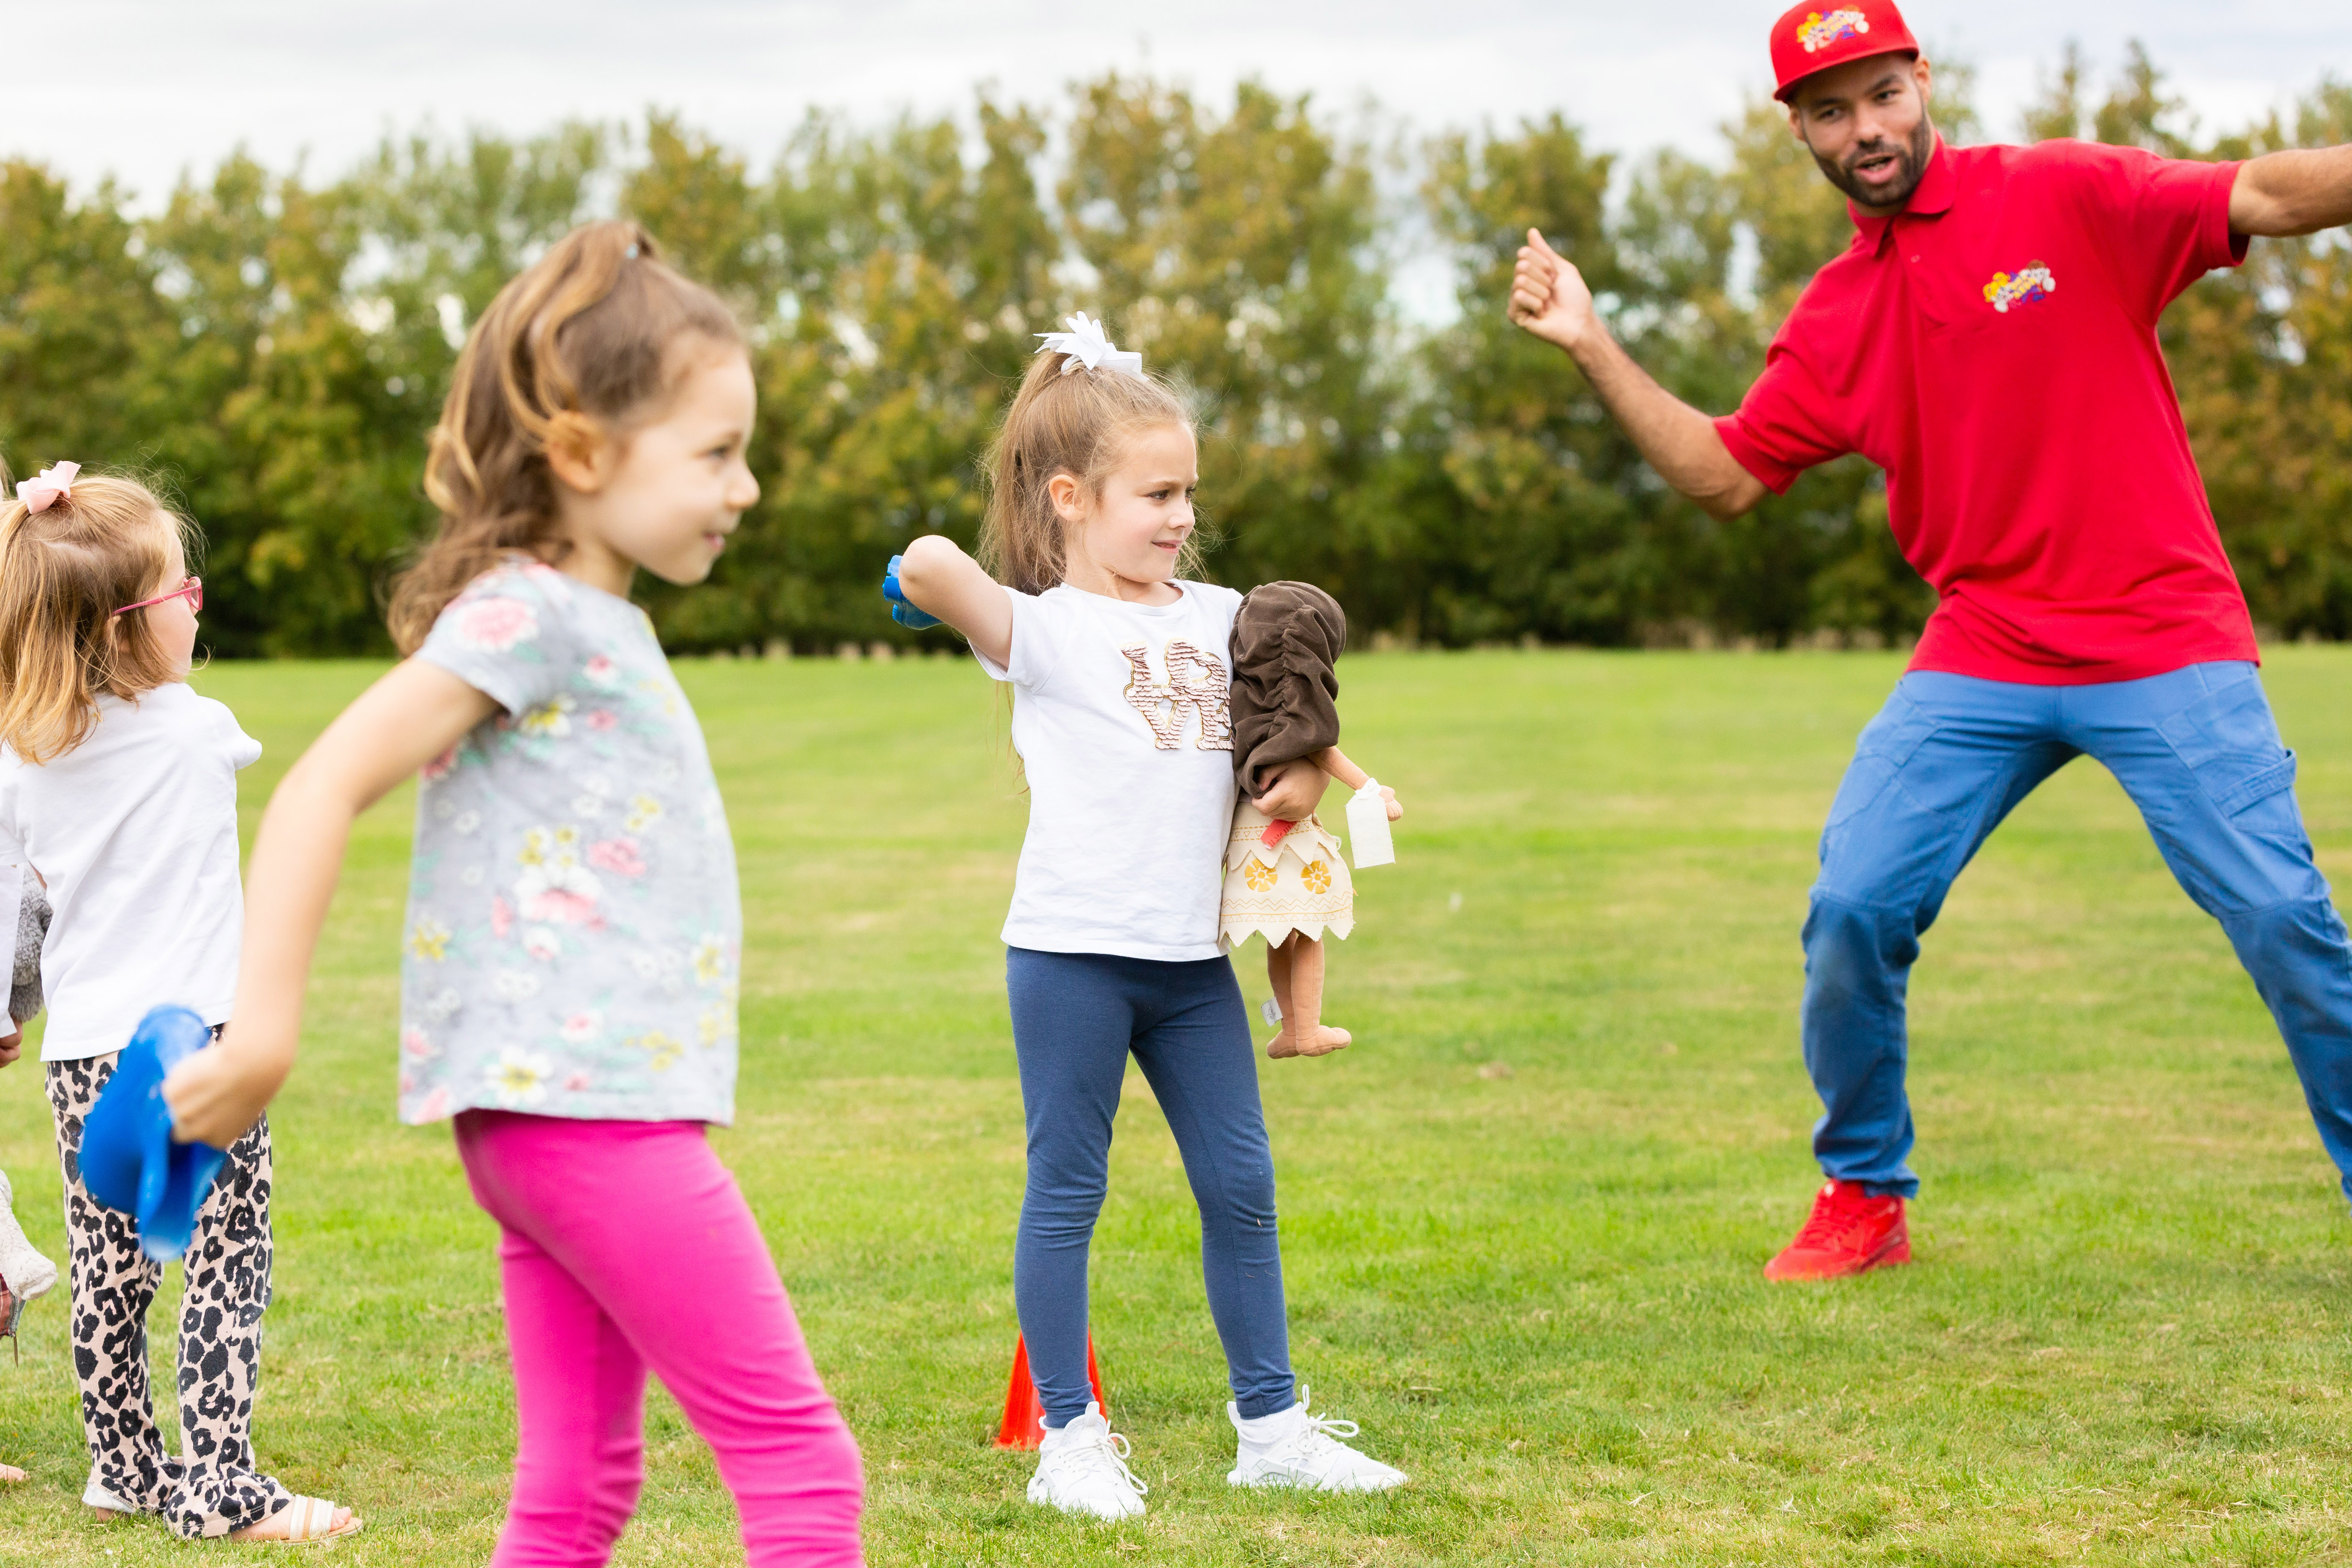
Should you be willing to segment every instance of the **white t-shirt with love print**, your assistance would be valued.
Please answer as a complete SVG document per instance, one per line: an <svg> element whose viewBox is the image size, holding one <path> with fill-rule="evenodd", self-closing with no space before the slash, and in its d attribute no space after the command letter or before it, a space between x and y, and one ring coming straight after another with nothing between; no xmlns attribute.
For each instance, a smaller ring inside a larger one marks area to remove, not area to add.
<svg viewBox="0 0 2352 1568"><path fill-rule="evenodd" d="M518 559L475 580L440 616L418 655L492 698L502 709L422 773L403 960L400 1115L408 1123L432 1122L477 1107L590 1120L732 1121L741 913L728 822L699 726L641 609L536 563Z"/></svg>
<svg viewBox="0 0 2352 1568"><path fill-rule="evenodd" d="M979 660L993 678L1016 689L1011 732L1031 793L1031 813L1003 939L1008 945L1046 952L1109 954L1167 962L1219 958L1223 861L1235 802L1227 649L1242 595L1222 586L1179 581L1180 600L1165 605L1135 605L1061 584L1034 597L1007 587L1014 616L1008 666Z"/></svg>

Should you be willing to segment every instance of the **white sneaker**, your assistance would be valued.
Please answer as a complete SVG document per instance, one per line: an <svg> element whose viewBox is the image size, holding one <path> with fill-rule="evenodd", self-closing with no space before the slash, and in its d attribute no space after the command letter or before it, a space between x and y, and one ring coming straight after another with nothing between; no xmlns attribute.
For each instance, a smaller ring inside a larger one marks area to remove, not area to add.
<svg viewBox="0 0 2352 1568"><path fill-rule="evenodd" d="M1047 1428L1040 1444L1038 1466L1026 1489L1029 1501L1111 1521L1144 1513L1148 1486L1129 1470L1125 1461L1130 1451L1127 1438L1111 1431L1098 1404L1090 1401L1084 1415L1058 1429Z"/></svg>
<svg viewBox="0 0 2352 1568"><path fill-rule="evenodd" d="M1302 1384L1297 1404L1290 1409L1262 1418L1244 1419L1231 1402L1226 1411L1240 1437L1237 1463L1227 1478L1230 1485L1251 1487L1292 1487L1335 1492L1386 1491L1407 1482L1405 1473L1377 1461L1337 1439L1359 1435L1357 1423L1314 1416L1308 1410L1309 1391Z"/></svg>

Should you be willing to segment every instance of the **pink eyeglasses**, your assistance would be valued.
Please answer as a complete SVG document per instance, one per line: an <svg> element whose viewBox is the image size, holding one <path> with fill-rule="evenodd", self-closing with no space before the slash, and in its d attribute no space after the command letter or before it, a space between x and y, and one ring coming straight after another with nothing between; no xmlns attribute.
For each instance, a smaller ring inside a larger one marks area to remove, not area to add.
<svg viewBox="0 0 2352 1568"><path fill-rule="evenodd" d="M174 598L186 597L192 613L200 613L203 606L203 585L200 576L191 574L175 589L152 598L120 607L110 613L114 616L167 602Z"/></svg>

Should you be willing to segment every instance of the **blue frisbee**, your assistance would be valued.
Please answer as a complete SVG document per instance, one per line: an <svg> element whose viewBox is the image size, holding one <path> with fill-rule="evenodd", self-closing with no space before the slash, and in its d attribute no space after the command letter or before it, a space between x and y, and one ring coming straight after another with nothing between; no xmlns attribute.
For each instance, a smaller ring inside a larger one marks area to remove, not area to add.
<svg viewBox="0 0 2352 1568"><path fill-rule="evenodd" d="M179 1061L211 1043L211 1029L194 1010L162 1005L144 1016L84 1124L79 1167L88 1188L103 1205L135 1217L142 1253L160 1263L182 1257L190 1242L196 1212L226 1157L226 1152L200 1142L178 1143L172 1138L172 1119L161 1093L163 1078Z"/></svg>
<svg viewBox="0 0 2352 1568"><path fill-rule="evenodd" d="M891 617L902 626L919 630L937 626L944 623L905 599L899 584L898 574L903 559L903 555L893 555L887 563L883 587L884 596L891 603Z"/></svg>

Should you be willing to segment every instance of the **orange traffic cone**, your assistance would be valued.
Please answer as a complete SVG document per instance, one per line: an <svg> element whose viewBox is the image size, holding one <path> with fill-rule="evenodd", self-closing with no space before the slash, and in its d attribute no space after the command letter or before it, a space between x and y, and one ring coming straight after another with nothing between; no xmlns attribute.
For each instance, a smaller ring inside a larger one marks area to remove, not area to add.
<svg viewBox="0 0 2352 1568"><path fill-rule="evenodd" d="M1043 1428L1043 1413L1029 1364L1024 1340L1017 1337L1003 1415L994 1446L1008 1448L1033 1449L1039 1446ZM1094 1397L1107 1417L1109 1411L1090 1333L1087 1350L1087 1370Z"/></svg>

